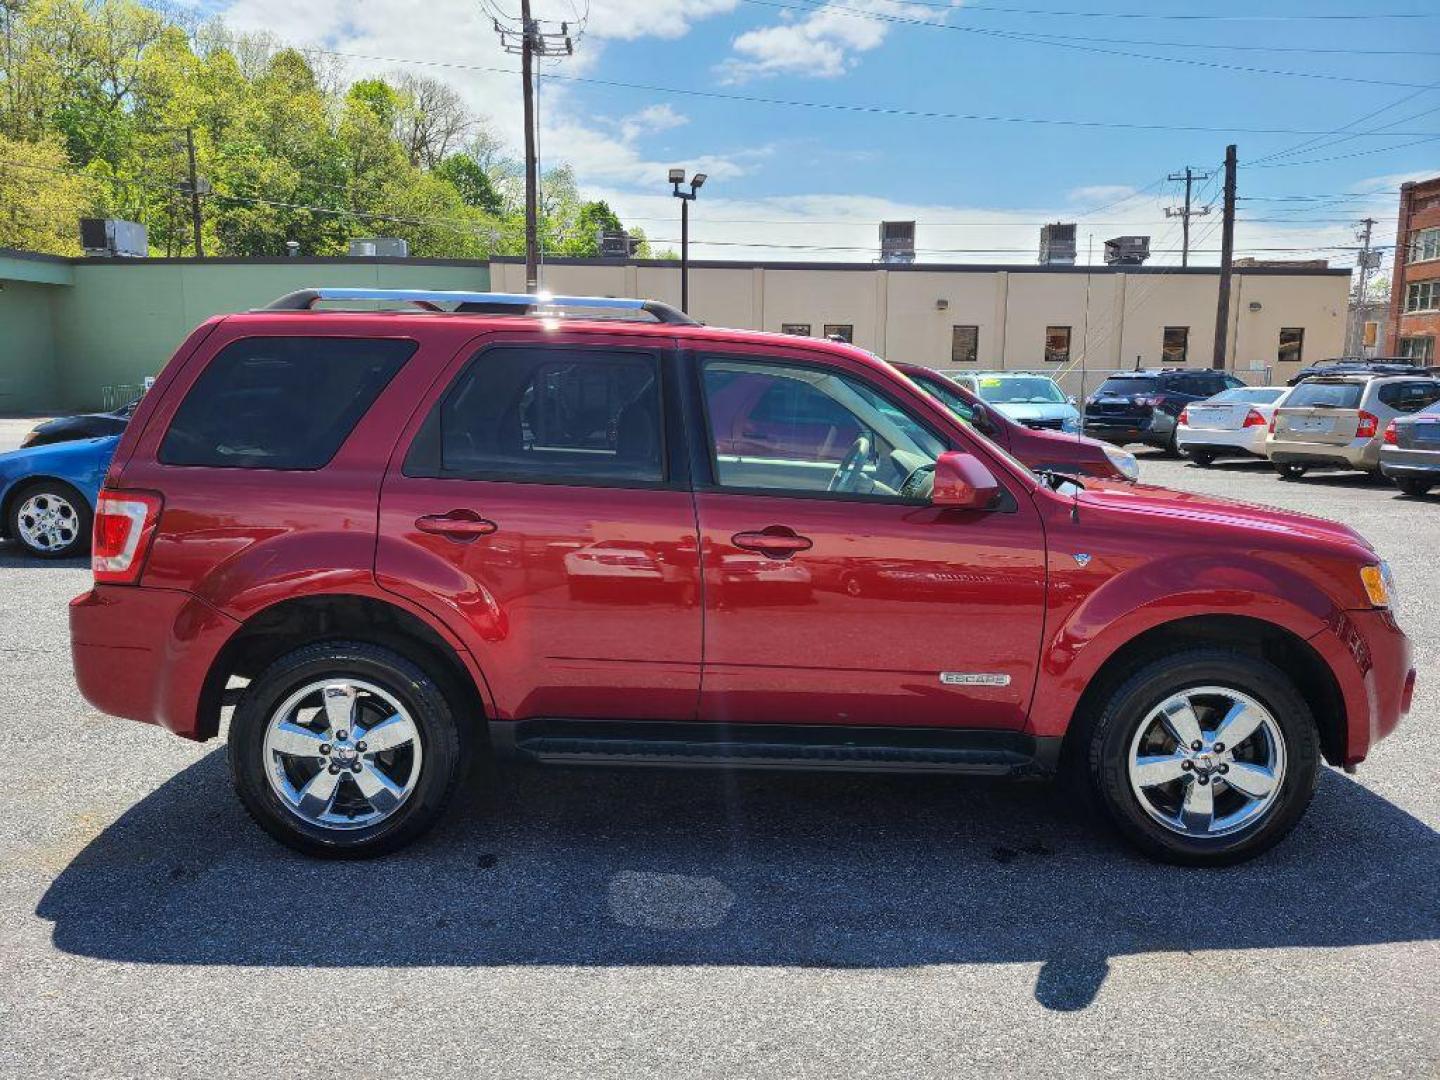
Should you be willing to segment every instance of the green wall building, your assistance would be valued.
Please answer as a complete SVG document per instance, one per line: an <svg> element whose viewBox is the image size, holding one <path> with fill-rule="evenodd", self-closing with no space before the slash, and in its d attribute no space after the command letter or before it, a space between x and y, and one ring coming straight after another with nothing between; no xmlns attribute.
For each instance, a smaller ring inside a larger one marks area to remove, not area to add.
<svg viewBox="0 0 1440 1080"><path fill-rule="evenodd" d="M61 258L0 249L0 415L81 411L105 408L120 387L137 387L160 370L182 340L199 323L212 315L257 308L294 289L323 286L488 290L490 281L489 265L482 261L340 257L334 258L188 259Z"/></svg>

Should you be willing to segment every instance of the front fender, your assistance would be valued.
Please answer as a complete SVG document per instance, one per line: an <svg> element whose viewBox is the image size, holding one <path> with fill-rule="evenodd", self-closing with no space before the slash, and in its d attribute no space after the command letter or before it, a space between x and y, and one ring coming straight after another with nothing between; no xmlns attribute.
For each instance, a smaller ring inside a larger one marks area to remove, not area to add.
<svg viewBox="0 0 1440 1080"><path fill-rule="evenodd" d="M1332 599L1303 574L1277 560L1251 551L1242 562L1227 554L1199 555L1192 553L1150 560L1115 574L1102 565L1096 573L1050 558L1051 602L1030 722L1031 731L1038 736L1063 736L1087 686L1115 653L1140 635L1168 623L1201 616L1233 616L1278 626L1305 640L1316 635L1342 613Z"/></svg>

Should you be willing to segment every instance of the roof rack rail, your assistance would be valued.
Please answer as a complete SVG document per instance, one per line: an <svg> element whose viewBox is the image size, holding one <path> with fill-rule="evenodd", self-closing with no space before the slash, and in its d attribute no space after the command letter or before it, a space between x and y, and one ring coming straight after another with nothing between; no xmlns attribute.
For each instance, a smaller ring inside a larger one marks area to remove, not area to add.
<svg viewBox="0 0 1440 1080"><path fill-rule="evenodd" d="M559 315L564 308L644 312L660 323L698 325L697 321L675 308L661 302L631 298L558 296L543 294L527 294L344 287L340 288L305 288L283 295L257 311L309 311L319 301L391 301L412 304L427 310L472 314Z"/></svg>

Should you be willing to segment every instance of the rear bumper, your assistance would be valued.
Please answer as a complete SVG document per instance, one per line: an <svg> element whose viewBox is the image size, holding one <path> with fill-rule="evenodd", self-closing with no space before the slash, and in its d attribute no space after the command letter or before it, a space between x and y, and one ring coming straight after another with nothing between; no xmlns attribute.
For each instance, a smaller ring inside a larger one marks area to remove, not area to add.
<svg viewBox="0 0 1440 1080"><path fill-rule="evenodd" d="M1440 480L1440 451L1430 451L1386 446L1381 449L1380 466L1383 474L1390 477L1405 478L1424 478Z"/></svg>
<svg viewBox="0 0 1440 1080"><path fill-rule="evenodd" d="M1309 464L1372 472L1379 468L1380 461L1380 443L1378 439L1358 439L1345 444L1329 444L1296 440L1278 439L1272 436L1266 439L1265 454L1271 461L1282 464Z"/></svg>
<svg viewBox="0 0 1440 1080"><path fill-rule="evenodd" d="M1176 445L1183 451L1205 451L1220 456L1251 455L1264 458L1265 454L1266 428L1262 426L1225 430L1181 427L1177 428Z"/></svg>
<svg viewBox="0 0 1440 1080"><path fill-rule="evenodd" d="M1325 628L1309 640L1311 645L1322 655L1336 676L1344 701L1347 720L1342 764L1355 764L1365 759L1374 744L1392 732L1410 706L1416 673L1412 665L1412 646L1389 610L1335 611Z"/></svg>
<svg viewBox="0 0 1440 1080"><path fill-rule="evenodd" d="M77 683L85 699L100 711L131 720L158 725L189 739L203 739L212 734L202 728L199 709L204 682L221 648L240 624L187 592L147 587L98 585L70 602L71 656Z"/></svg>
<svg viewBox="0 0 1440 1080"><path fill-rule="evenodd" d="M1117 444L1136 442L1160 446L1166 445L1174 428L1174 419L1163 413L1157 412L1148 417L1126 416L1107 417L1087 415L1084 420L1083 433L1090 437Z"/></svg>

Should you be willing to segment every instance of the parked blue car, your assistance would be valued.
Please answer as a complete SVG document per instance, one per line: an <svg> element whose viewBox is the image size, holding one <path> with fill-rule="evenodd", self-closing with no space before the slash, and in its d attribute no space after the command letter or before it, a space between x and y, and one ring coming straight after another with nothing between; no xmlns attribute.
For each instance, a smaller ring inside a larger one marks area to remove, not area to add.
<svg viewBox="0 0 1440 1080"><path fill-rule="evenodd" d="M0 536L17 541L28 552L41 558L62 558L84 554L90 548L92 519L97 494L121 436L115 435L29 448L0 454Z"/></svg>
<svg viewBox="0 0 1440 1080"><path fill-rule="evenodd" d="M993 371L969 373L945 372L954 380L1014 420L1033 429L1079 433L1081 416L1073 400L1067 397L1056 382L1046 375L1020 372Z"/></svg>

